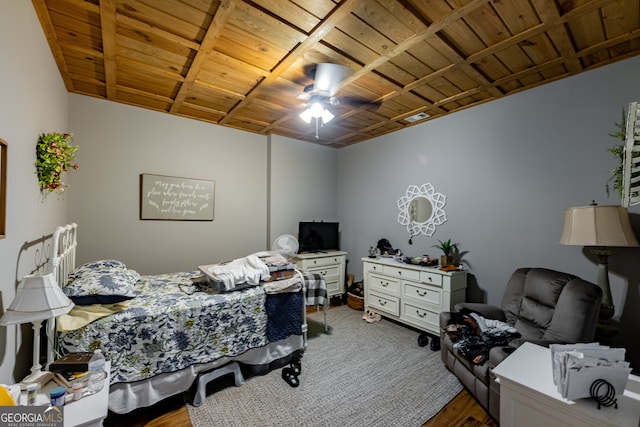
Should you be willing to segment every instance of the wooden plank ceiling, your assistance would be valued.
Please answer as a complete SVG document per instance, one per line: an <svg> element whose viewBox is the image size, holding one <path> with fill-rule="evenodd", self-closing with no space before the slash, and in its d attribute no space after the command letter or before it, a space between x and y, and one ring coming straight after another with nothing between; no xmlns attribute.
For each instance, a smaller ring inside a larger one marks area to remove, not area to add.
<svg viewBox="0 0 640 427"><path fill-rule="evenodd" d="M215 0L32 0L41 24L68 91L262 134L275 134L339 148L550 82L640 54L640 2L636 0ZM342 81L337 96L341 103L326 107L337 117L316 131L315 123L307 124L298 117L309 102L303 88L313 82L310 70L317 62L347 65L351 73ZM422 112L429 116L410 123L406 118Z"/></svg>

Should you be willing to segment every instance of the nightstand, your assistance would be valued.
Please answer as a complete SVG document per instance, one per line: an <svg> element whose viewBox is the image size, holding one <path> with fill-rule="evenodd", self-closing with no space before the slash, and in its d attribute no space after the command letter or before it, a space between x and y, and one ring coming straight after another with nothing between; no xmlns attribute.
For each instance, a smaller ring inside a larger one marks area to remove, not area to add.
<svg viewBox="0 0 640 427"><path fill-rule="evenodd" d="M102 426L103 422L107 415L108 411L109 386L110 372L110 362L106 362L105 369L107 376L105 379L105 385L101 391L96 394L83 397L81 400L77 401L70 400L68 395L63 409L63 419L65 427L97 427ZM59 385L55 381L51 381L38 391L36 399L36 405L50 405L49 392ZM27 401L26 392L22 392L20 398L19 404L26 405Z"/></svg>
<svg viewBox="0 0 640 427"><path fill-rule="evenodd" d="M602 427L606 426L615 427L627 426L637 427L640 416L640 377L630 374L626 389L616 396L619 407L603 407L599 409L596 402L590 399L567 400L562 397L553 381L553 370L550 349L526 342L494 368L493 372L500 382L500 427L536 427L540 426L551 427Z"/></svg>

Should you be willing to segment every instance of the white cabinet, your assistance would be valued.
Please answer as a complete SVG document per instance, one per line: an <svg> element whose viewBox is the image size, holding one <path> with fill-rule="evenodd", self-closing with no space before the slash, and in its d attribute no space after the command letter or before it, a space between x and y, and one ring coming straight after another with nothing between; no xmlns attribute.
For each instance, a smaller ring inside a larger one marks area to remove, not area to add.
<svg viewBox="0 0 640 427"><path fill-rule="evenodd" d="M345 280L346 258L347 253L342 251L325 251L327 252L309 253L302 253L294 256L293 260L297 265L297 269L322 275L325 281L329 298L335 295L341 295L345 293Z"/></svg>
<svg viewBox="0 0 640 427"><path fill-rule="evenodd" d="M553 370L550 349L526 341L522 346L492 370L500 384L500 426L505 427L587 427L622 426L635 427L639 425L640 415L640 377L630 374L625 391L616 396L618 407L598 407L597 403L590 399L579 399L572 401L563 398L553 381Z"/></svg>
<svg viewBox="0 0 640 427"><path fill-rule="evenodd" d="M365 308L412 326L439 336L439 312L444 311L452 311L454 305L465 301L466 277L466 272L446 272L436 268L424 267L401 263L392 259L380 258L362 258L365 295Z"/></svg>

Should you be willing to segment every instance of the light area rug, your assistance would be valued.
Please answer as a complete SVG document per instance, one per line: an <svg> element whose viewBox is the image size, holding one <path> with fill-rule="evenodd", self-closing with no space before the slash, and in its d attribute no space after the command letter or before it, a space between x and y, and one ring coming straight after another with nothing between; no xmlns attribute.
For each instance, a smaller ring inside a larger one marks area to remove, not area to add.
<svg viewBox="0 0 640 427"><path fill-rule="evenodd" d="M419 332L385 319L374 323L368 323L362 319L363 312L342 306L328 310L329 332L324 333L322 312L308 315L309 332L308 347L303 357L299 388L290 387L281 377L281 369L275 369L265 375L250 378L240 387L231 386L210 394L201 407L186 406L194 427L229 426L420 426L439 411L461 391L462 387L457 378L445 368L439 354L417 344Z"/></svg>

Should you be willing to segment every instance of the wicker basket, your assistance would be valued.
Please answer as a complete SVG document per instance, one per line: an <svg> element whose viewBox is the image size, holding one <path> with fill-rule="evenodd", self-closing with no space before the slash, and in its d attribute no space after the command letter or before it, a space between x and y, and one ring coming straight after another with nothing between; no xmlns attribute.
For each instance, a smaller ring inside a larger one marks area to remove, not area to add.
<svg viewBox="0 0 640 427"><path fill-rule="evenodd" d="M357 310L364 310L364 297L362 297L355 295L351 293L347 293L347 305L351 308Z"/></svg>

